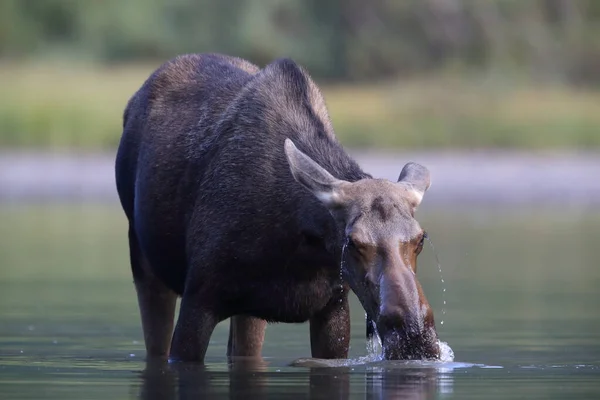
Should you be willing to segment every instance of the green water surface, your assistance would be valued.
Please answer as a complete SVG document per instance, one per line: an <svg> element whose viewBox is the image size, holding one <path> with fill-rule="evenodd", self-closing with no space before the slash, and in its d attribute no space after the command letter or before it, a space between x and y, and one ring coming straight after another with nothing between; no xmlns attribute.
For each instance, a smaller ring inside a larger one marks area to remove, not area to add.
<svg viewBox="0 0 600 400"><path fill-rule="evenodd" d="M135 295L129 270L125 220L116 205L0 205L0 399L66 399L275 398L375 399L474 398L600 399L600 212L586 210L493 208L473 210L429 209L424 205L417 217L428 231L442 262L443 283L430 247L420 256L418 276L434 309L440 339L450 345L456 355L453 363L359 362L359 358L366 355L364 315L356 299L352 298L352 361L334 368L291 367L290 362L310 355L308 324L269 325L263 353L265 362L226 364L227 322L220 324L214 332L205 366L147 365Z"/></svg>

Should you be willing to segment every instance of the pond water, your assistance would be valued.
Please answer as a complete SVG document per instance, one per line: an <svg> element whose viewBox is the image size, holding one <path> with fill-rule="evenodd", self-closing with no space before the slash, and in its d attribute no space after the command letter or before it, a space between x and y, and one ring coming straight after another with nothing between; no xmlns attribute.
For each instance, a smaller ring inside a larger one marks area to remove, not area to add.
<svg viewBox="0 0 600 400"><path fill-rule="evenodd" d="M547 209L495 209L445 210L423 206L417 215L433 241L440 258L444 281L443 285L432 250L427 247L420 258L418 275L435 313L439 336L454 350L454 361L442 363L360 361L366 354L364 313L353 297L351 361L332 364L331 368L310 368L310 361L291 366L296 359L310 357L308 324L269 325L261 363L240 360L229 366L226 361L227 322L219 325L213 334L205 365L145 365L144 348L135 295L129 271L125 222L119 209L111 205L0 205L0 397L8 399L45 398L68 399L141 398L146 399L242 397L247 398L401 399L501 398L588 399L600 396L600 212L593 210Z"/></svg>

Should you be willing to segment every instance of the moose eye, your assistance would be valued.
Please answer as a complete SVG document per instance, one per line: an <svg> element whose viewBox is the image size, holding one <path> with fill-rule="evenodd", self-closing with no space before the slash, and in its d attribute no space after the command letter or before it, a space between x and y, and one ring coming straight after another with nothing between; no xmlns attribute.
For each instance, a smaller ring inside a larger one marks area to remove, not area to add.
<svg viewBox="0 0 600 400"><path fill-rule="evenodd" d="M346 248L351 250L356 253L361 253L361 250L359 246L349 237L347 237L346 242Z"/></svg>

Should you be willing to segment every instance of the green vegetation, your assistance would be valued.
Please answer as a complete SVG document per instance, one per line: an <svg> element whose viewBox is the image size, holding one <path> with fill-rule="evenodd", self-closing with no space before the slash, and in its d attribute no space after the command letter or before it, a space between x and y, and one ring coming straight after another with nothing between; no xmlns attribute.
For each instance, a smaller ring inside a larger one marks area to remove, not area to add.
<svg viewBox="0 0 600 400"><path fill-rule="evenodd" d="M123 109L128 99L157 65L178 54L193 52L220 52L240 56L262 65L280 57L291 57L306 67L324 89L335 128L343 144L354 147L405 148L459 148L488 147L540 149L600 147L600 93L596 92L600 83L600 2L587 0L467 0L445 1L421 0L392 1L340 0L229 0L211 1L118 0L92 1L61 0L6 0L0 2L0 146L14 148L32 147L62 149L113 149L119 141Z"/></svg>
<svg viewBox="0 0 600 400"><path fill-rule="evenodd" d="M318 78L338 81L379 79L408 74L436 71L453 66L468 69L497 69L522 73L536 79L548 79L576 83L600 82L600 71L597 60L600 53L600 2L588 0L465 0L443 1L426 0L380 1L356 0L230 0L208 1L186 0L114 0L92 1L66 0L2 0L0 4L0 58L42 59L81 58L106 63L146 60L163 60L180 53L216 51L239 55L261 64L278 57L290 56L302 63Z"/></svg>
<svg viewBox="0 0 600 400"><path fill-rule="evenodd" d="M336 132L343 144L352 147L394 148L452 148L493 147L539 149L554 148L581 148L600 147L600 93L563 86L508 85L478 78L464 79L438 75L429 79L394 80L384 84L322 85ZM0 85L3 94L0 98L0 147L7 148L35 147L57 149L114 149L121 135L122 113L128 99L158 64L112 67L82 65L66 67L54 64L5 64L0 67Z"/></svg>

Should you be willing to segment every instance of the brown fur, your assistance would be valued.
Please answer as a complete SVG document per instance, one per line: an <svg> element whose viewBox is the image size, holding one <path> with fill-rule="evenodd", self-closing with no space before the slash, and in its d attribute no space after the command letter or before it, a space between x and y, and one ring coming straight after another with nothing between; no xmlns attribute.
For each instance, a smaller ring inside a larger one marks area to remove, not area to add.
<svg viewBox="0 0 600 400"><path fill-rule="evenodd" d="M389 333L417 333L404 348L392 343L391 358L430 356L436 351L430 342L436 331L416 305L418 299L424 299L415 276L405 274L411 264L400 257L404 242L423 234L413 214L429 184L429 174L423 167L410 163L403 169L399 183L373 179L350 158L335 137L322 95L306 71L289 59L277 60L261 69L237 58L217 54L183 55L161 65L131 98L124 114L123 132L115 165L117 191L130 228L131 263L149 358L166 356L170 339L169 357L184 361L203 361L215 325L231 317L228 355L258 356L261 352L266 322L310 322L311 355L322 358L346 358L350 335L349 291L352 287L370 316L382 327L381 310L397 310L396 314L386 316ZM359 258L351 248L344 256L344 280L339 280L344 242L354 238L372 246L376 258ZM366 279L368 270L382 288L398 288L396 295L380 296L379 288ZM171 339L175 295L182 297L178 319ZM417 320L417 331L405 323ZM386 273L398 269L402 274Z"/></svg>

